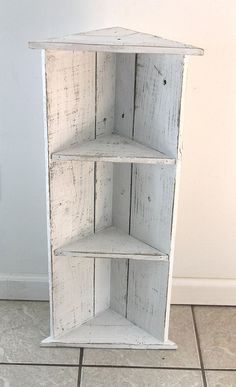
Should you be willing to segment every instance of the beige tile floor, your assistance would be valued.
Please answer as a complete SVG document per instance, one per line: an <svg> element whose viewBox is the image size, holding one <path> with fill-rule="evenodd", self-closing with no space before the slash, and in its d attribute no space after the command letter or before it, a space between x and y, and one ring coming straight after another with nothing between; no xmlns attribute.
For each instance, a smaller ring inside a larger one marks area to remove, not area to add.
<svg viewBox="0 0 236 387"><path fill-rule="evenodd" d="M178 344L178 351L164 351L85 349L63 349L39 348L39 342L48 335L49 319L49 313L48 302L0 301L0 387L80 387L199 387L236 387L236 308L232 307L180 306L171 306L170 338Z"/></svg>

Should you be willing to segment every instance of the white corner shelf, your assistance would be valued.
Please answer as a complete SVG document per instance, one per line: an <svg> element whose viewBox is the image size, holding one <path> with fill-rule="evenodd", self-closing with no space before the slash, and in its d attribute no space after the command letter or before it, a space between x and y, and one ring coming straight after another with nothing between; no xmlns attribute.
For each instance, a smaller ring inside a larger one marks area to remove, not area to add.
<svg viewBox="0 0 236 387"><path fill-rule="evenodd" d="M80 239L74 242L70 243L63 247L55 250L55 256L64 256L88 258L103 258L126 259L149 260L167 261L169 256L124 232L116 227L112 226L103 230Z"/></svg>
<svg viewBox="0 0 236 387"><path fill-rule="evenodd" d="M185 55L203 55L202 49L149 34L133 31L119 27L114 27L30 43L30 47L44 50L43 60L44 78L45 144L47 184L49 277L50 285L50 337L42 342L43 346L155 349L173 349L177 346L168 340L171 281L174 254L173 250L176 219L178 176L180 161L180 118L185 62Z"/></svg>
<svg viewBox="0 0 236 387"><path fill-rule="evenodd" d="M170 158L158 151L146 146L126 137L114 134L109 135L100 136L93 140L58 151L52 154L52 160L63 160L94 161L124 163L165 164L175 165L175 159Z"/></svg>

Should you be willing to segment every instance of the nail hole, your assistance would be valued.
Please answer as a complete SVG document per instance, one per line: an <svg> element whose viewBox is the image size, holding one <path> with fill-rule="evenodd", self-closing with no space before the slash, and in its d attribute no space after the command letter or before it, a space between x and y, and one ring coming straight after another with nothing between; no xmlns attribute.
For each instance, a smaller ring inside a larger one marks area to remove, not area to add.
<svg viewBox="0 0 236 387"><path fill-rule="evenodd" d="M167 82L165 78L163 81L163 85L166 85Z"/></svg>
<svg viewBox="0 0 236 387"><path fill-rule="evenodd" d="M125 114L123 112L122 114L122 118L124 118Z"/></svg>

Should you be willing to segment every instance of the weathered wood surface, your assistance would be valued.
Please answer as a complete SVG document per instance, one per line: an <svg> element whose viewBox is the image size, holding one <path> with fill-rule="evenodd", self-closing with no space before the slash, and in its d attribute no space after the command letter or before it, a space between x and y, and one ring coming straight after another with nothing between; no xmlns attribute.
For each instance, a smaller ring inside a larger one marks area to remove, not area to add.
<svg viewBox="0 0 236 387"><path fill-rule="evenodd" d="M170 158L158 151L125 137L114 134L111 135L101 136L95 140L91 141L65 149L58 151L52 155L52 160L67 160L90 161L112 162L129 163L167 164L175 164L174 158Z"/></svg>
<svg viewBox="0 0 236 387"><path fill-rule="evenodd" d="M66 256L94 258L94 257L103 258L119 258L123 259L125 258L143 260L167 260L168 256L162 253L158 250L120 230L115 227L108 227L108 228L85 237L56 250L55 254L59 256Z"/></svg>
<svg viewBox="0 0 236 387"><path fill-rule="evenodd" d="M65 50L74 50L115 52L138 53L161 53L189 55L202 55L204 51L200 48L174 41L162 38L158 36L126 29L119 27L113 27L100 30L74 34L58 38L53 38L41 41L29 42L29 47L31 48Z"/></svg>
<svg viewBox="0 0 236 387"><path fill-rule="evenodd" d="M127 308L127 319L131 321L136 325L140 327L161 341L163 341L164 330L165 326L165 314L167 290L168 268L168 262L147 262L130 260L129 267L128 301Z"/></svg>
<svg viewBox="0 0 236 387"><path fill-rule="evenodd" d="M60 338L54 342L72 346L84 345L135 348L163 348L162 343L166 342L169 310L170 276L168 255L171 254L171 271L173 258L173 209L176 179L176 158L179 165L178 130L182 83L183 57L179 55L161 55L94 53L59 51L46 51L47 119L48 130L50 213L52 264L52 335ZM120 329L117 321L125 317L122 322ZM151 335L153 342L144 341ZM110 307L121 316L113 314ZM67 331L66 339L60 337Z"/></svg>
<svg viewBox="0 0 236 387"><path fill-rule="evenodd" d="M94 138L95 122L95 53L67 52L60 51L56 52L46 51L46 86L48 140L49 162L49 174L51 242L52 260L52 300L53 334L56 336L86 321L93 316L93 269L90 261L70 258L61 263L54 255L53 250L69 242L72 238L82 236L92 232L94 228L94 164L77 162L62 163L51 161L51 153L64 146L68 146Z"/></svg>
<svg viewBox="0 0 236 387"><path fill-rule="evenodd" d="M107 310L88 322L53 340L49 338L41 344L45 346L49 345L60 346L70 346L98 347L126 348L168 349L175 349L176 347L172 342L168 341L164 342L159 340L123 317L119 314L110 309Z"/></svg>
<svg viewBox="0 0 236 387"><path fill-rule="evenodd" d="M156 149L172 158L177 158L178 142L178 132L180 109L183 71L183 56L157 55L150 55L138 54L137 59L136 92L135 105L134 139L139 142Z"/></svg>

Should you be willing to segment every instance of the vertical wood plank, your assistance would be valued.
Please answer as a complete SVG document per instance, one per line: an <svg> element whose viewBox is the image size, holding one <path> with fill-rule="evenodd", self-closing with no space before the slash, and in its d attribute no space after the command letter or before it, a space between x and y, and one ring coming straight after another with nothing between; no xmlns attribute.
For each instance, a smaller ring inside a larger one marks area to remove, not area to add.
<svg viewBox="0 0 236 387"><path fill-rule="evenodd" d="M116 69L116 54L112 53L98 52L96 58L97 58L96 63L97 68L96 73L96 136L113 133L114 128L115 102L115 91Z"/></svg>
<svg viewBox="0 0 236 387"><path fill-rule="evenodd" d="M165 153L169 156L177 158L179 134L178 135L183 71L183 56L137 54L137 58L135 107L134 124L134 139ZM130 231L133 236L168 254L170 253L171 244L172 222L176 172L176 166L134 165L132 179L131 224ZM152 264L147 265L146 270L137 262L131 261L129 269L127 317L163 341L166 337L165 330L167 295L169 270L169 263L153 265L152 270L148 271ZM156 284L150 288L152 282ZM155 278L160 282L155 283ZM154 287L158 292L153 291Z"/></svg>
<svg viewBox="0 0 236 387"><path fill-rule="evenodd" d="M171 233L173 204L175 183L175 166L166 166L146 165L134 165L133 170L132 206L131 213L131 235L141 240L167 254L170 252Z"/></svg>
<svg viewBox="0 0 236 387"><path fill-rule="evenodd" d="M94 77L95 67L95 53L72 51L64 51L46 50L46 75L48 110L47 112L48 128L49 154L74 144L89 140L94 138L95 112L95 81Z"/></svg>
<svg viewBox="0 0 236 387"><path fill-rule="evenodd" d="M96 93L95 99L96 113L95 137L102 135L112 133L114 128L115 91L116 59L116 55L112 53L106 53L98 52L96 55L96 69L95 73ZM113 165L110 163L104 163L96 162L95 173L95 220L95 232L105 228L111 226L112 222L112 207L113 175ZM110 272L111 264L110 259L95 259L94 262L94 315L107 309L110 305Z"/></svg>
<svg viewBox="0 0 236 387"><path fill-rule="evenodd" d="M126 316L127 294L127 281L128 263L127 259L118 260L112 259L111 262L111 286L110 293L111 291L110 297L111 295L110 305L112 309L123 316Z"/></svg>
<svg viewBox="0 0 236 387"><path fill-rule="evenodd" d="M53 251L74 238L81 237L93 231L94 225L93 215L94 211L94 170L93 163L84 163L72 162L66 163L52 162L51 154L58 149L94 138L95 122L95 54L69 51L53 51L47 50L45 67L46 75L47 118L48 134L49 164L50 216L51 230L52 272L52 302L54 335L57 336L86 321L92 316L93 295L91 286L93 278L93 268L90 261L75 260L67 257L61 260L54 256Z"/></svg>
<svg viewBox="0 0 236 387"><path fill-rule="evenodd" d="M96 163L97 166L96 171L95 183L96 187L95 208L95 232L96 232L112 225L112 199L113 177L113 167L112 163ZM110 302L110 270L111 264L110 259L95 259L95 273L94 271L95 279L95 308L94 313L95 315L109 308Z"/></svg>
<svg viewBox="0 0 236 387"><path fill-rule="evenodd" d="M116 85L115 108L115 132L126 137L132 138L133 128L134 96L135 64L135 54L119 54L116 54ZM131 190L131 168L130 164L114 164L113 175L113 224L129 234ZM111 307L117 312L125 316L127 311L127 284L129 265L128 260L111 261Z"/></svg>
<svg viewBox="0 0 236 387"><path fill-rule="evenodd" d="M177 157L178 143L178 133L183 73L183 55L138 54L137 59L136 93L135 104L135 123L134 127L135 139L137 141L155 148L171 157Z"/></svg>
<svg viewBox="0 0 236 387"><path fill-rule="evenodd" d="M116 86L115 109L115 132L118 134L123 135L132 139L133 123L134 97L135 68L135 54L126 54L116 53Z"/></svg>
<svg viewBox="0 0 236 387"><path fill-rule="evenodd" d="M159 339L164 340L165 313L166 307L166 295L167 289L166 285L168 276L168 262L140 261L130 260L129 269L129 286L128 299L127 318L135 324Z"/></svg>

